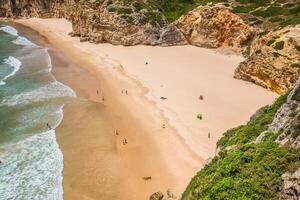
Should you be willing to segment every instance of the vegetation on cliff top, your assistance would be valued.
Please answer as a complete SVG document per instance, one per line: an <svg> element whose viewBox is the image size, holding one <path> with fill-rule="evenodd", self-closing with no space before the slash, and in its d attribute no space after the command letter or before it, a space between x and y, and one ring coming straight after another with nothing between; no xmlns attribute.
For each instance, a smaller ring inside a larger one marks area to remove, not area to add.
<svg viewBox="0 0 300 200"><path fill-rule="evenodd" d="M111 12L116 12L121 15L125 19L131 19L130 14L142 11L145 15L142 21L144 23L148 22L162 24L164 17L169 23L177 19L181 16L199 5L210 5L221 4L231 9L235 13L243 15L248 22L254 25L265 22L269 22L281 26L300 24L300 0L289 1L281 0L237 0L235 1L221 0L150 0L146 1L140 0L76 0L77 3L84 3L88 2L95 5L106 4ZM127 21L132 23L132 20Z"/></svg>
<svg viewBox="0 0 300 200"><path fill-rule="evenodd" d="M245 200L248 199L278 199L282 183L281 175L287 171L293 171L300 166L300 151L287 147L279 147L275 140L279 133L266 132L263 142L257 144L253 142L262 132L267 130L268 126L271 122L280 106L286 101L286 95L277 99L275 103L262 109L262 114L252 121L250 120L246 125L227 131L217 144L222 148L219 154L194 177L183 194L181 199L220 199L224 200L241 199Z"/></svg>

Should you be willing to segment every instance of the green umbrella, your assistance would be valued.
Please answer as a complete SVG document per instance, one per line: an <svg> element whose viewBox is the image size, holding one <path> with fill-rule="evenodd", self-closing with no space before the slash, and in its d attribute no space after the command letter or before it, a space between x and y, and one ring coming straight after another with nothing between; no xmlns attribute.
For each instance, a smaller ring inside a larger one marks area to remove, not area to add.
<svg viewBox="0 0 300 200"><path fill-rule="evenodd" d="M198 119L201 120L202 120L203 116L202 117L202 113L198 113L197 116Z"/></svg>

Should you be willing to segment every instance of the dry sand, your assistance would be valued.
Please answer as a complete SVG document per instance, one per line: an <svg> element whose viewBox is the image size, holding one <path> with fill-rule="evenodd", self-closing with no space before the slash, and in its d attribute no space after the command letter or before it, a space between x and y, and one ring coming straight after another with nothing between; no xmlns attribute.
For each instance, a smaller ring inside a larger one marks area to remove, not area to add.
<svg viewBox="0 0 300 200"><path fill-rule="evenodd" d="M79 66L71 68L71 73L66 70L58 71L54 74L62 82L72 87L77 92L78 96L90 101L86 103L76 103L66 106L64 121L58 133L58 139L63 151L65 164L64 173L64 190L66 199L98 199L103 192L95 186L107 185L113 192L107 196L115 199L146 199L153 192L170 188L179 196L190 179L203 164L204 159L214 155L216 142L226 130L246 122L255 111L262 106L271 103L278 96L255 85L241 81L232 78L234 69L244 58L219 54L212 50L189 46L165 47L138 46L132 47L113 46L108 44L100 44L80 43L78 38L72 38L67 35L71 30L70 23L62 19L30 19L17 21L36 30L46 37L52 45L59 49L64 57ZM120 137L127 137L129 144L124 146ZM142 176L153 176L152 181L143 181ZM111 138L117 128L122 136ZM195 117L198 112L202 113L204 118L200 121ZM105 96L104 107L98 104ZM103 151L102 145L111 144ZM204 99L199 101L199 95L203 95ZM128 95L121 93L127 89ZM95 94L98 87L101 93ZM80 181L84 176L86 181ZM107 160L103 162L103 155ZM160 98L167 97L166 101ZM166 123L166 128L161 127ZM105 169L110 173L104 173ZM211 138L207 137L210 132Z"/></svg>

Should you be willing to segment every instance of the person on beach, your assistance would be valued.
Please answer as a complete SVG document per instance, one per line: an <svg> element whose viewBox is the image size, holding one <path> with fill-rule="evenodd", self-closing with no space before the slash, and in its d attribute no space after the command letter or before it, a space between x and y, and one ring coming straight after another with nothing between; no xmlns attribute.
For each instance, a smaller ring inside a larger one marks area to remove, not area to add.
<svg viewBox="0 0 300 200"><path fill-rule="evenodd" d="M105 99L104 100L104 96L102 99L103 103Z"/></svg>
<svg viewBox="0 0 300 200"><path fill-rule="evenodd" d="M162 128L165 128L165 124L163 124Z"/></svg>
<svg viewBox="0 0 300 200"><path fill-rule="evenodd" d="M203 100L204 99L202 95L200 95L199 98L199 100Z"/></svg>
<svg viewBox="0 0 300 200"><path fill-rule="evenodd" d="M145 62L146 65L148 65L148 62Z"/></svg>
<svg viewBox="0 0 300 200"><path fill-rule="evenodd" d="M209 140L211 136L209 132L208 135Z"/></svg>
<svg viewBox="0 0 300 200"><path fill-rule="evenodd" d="M126 89L125 92L126 96L128 93Z"/></svg>
<svg viewBox="0 0 300 200"><path fill-rule="evenodd" d="M97 90L97 95L99 95L99 90Z"/></svg>
<svg viewBox="0 0 300 200"><path fill-rule="evenodd" d="M115 132L117 136L118 135L119 135L118 129L117 128Z"/></svg>
<svg viewBox="0 0 300 200"><path fill-rule="evenodd" d="M123 145L126 145L128 143L126 138L124 138L123 141Z"/></svg>

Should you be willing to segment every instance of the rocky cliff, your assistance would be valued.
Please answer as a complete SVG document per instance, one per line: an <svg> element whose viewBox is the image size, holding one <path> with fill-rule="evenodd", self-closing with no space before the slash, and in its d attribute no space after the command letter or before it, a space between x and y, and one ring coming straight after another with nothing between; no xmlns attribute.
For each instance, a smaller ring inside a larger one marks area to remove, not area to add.
<svg viewBox="0 0 300 200"><path fill-rule="evenodd" d="M9 17L13 18L18 17L65 17L66 15L66 6L69 1L59 0L5 0L1 0L0 3L0 17Z"/></svg>
<svg viewBox="0 0 300 200"><path fill-rule="evenodd" d="M285 27L285 28L270 32L268 34L256 37L250 46L250 54L245 61L240 64L235 71L234 77L240 79L250 81L275 92L282 94L293 88L299 76L300 68L300 25L293 27Z"/></svg>

